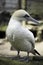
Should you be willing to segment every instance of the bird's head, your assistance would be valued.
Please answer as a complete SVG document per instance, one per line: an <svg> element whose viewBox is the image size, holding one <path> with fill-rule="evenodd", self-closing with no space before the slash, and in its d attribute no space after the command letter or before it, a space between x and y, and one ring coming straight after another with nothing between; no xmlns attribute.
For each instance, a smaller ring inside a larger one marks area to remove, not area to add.
<svg viewBox="0 0 43 65"><path fill-rule="evenodd" d="M28 14L30 13L28 13L24 10L20 9L20 10L15 11L12 16L14 19L21 21L32 21L36 23L37 25L38 23L38 21L33 18Z"/></svg>

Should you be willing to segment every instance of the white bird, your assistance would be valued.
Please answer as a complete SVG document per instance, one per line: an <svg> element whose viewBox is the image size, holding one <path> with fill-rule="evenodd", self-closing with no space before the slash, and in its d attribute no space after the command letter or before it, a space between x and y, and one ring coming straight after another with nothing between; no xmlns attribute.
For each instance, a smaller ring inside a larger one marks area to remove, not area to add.
<svg viewBox="0 0 43 65"><path fill-rule="evenodd" d="M11 17L7 28L6 33L7 38L10 42L13 47L18 51L18 55L19 55L19 51L27 51L25 52L36 54L36 52L39 56L40 54L34 49L35 47L35 41L33 33L26 28L21 25L21 23L24 19L24 21L29 21L30 20L36 23L37 24L38 24L37 20L33 19L25 10L20 9L20 10L15 11Z"/></svg>

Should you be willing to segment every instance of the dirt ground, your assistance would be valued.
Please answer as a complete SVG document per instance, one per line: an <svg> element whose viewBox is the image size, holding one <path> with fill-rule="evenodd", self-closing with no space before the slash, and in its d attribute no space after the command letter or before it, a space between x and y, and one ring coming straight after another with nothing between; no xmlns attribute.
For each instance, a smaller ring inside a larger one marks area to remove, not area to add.
<svg viewBox="0 0 43 65"><path fill-rule="evenodd" d="M10 50L11 46L12 45L8 42L3 42L2 43L3 39L0 39L0 57L1 55L4 56L16 56L17 55L17 51L16 50L12 51ZM43 55L43 41L41 42L39 42L35 43L35 48L41 55L42 57ZM20 50L20 56L26 56L27 54L27 52L21 52ZM30 55L32 55L31 53Z"/></svg>

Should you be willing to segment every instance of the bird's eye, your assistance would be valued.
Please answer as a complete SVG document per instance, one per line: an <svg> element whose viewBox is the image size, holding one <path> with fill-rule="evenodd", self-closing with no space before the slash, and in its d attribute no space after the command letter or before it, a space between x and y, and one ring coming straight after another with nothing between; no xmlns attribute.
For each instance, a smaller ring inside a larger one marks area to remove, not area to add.
<svg viewBox="0 0 43 65"><path fill-rule="evenodd" d="M27 18L25 17L30 17L26 14L24 17Z"/></svg>

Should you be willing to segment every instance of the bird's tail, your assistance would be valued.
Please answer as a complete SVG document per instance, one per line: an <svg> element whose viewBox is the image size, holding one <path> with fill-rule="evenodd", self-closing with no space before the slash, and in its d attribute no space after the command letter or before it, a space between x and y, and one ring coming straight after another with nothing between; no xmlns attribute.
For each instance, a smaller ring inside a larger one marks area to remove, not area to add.
<svg viewBox="0 0 43 65"><path fill-rule="evenodd" d="M36 55L36 54L40 55L40 54L35 48L32 53L32 54Z"/></svg>
<svg viewBox="0 0 43 65"><path fill-rule="evenodd" d="M35 48L34 50L35 54L41 55L40 54Z"/></svg>

